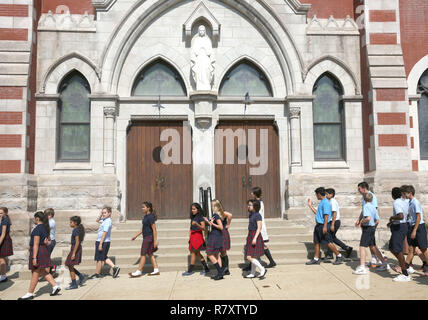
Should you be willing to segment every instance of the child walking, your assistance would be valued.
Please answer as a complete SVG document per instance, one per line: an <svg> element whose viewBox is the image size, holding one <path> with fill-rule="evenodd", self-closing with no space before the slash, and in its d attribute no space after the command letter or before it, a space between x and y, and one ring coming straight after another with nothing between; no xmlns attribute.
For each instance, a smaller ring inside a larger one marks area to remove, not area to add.
<svg viewBox="0 0 428 320"><path fill-rule="evenodd" d="M428 252L427 233L426 226L424 222L423 213L421 205L419 201L415 197L415 188L410 185L405 187L404 191L406 198L410 199L409 206L409 225L407 237L409 245L409 252L406 261L406 266L408 269L409 273L414 272L413 268L410 270L409 266L411 263L417 247L418 247L425 257L425 261L428 261ZM423 268L424 275L428 275L428 267L424 263ZM400 278L404 279L401 281L406 281L403 277ZM402 280L398 279L395 281L400 281Z"/></svg>
<svg viewBox="0 0 428 320"><path fill-rule="evenodd" d="M331 226L331 222L332 208L330 203L326 197L326 193L324 187L320 187L315 190L316 197L320 202L318 208L315 210L310 199L308 199L308 205L315 215L316 223L314 230L314 238L315 249L314 258L306 263L306 265L320 265L320 243L327 243L330 250L336 255L336 260L332 263L337 266L343 262L343 257L338 251L334 245L330 231Z"/></svg>
<svg viewBox="0 0 428 320"><path fill-rule="evenodd" d="M79 278L79 284L82 285L85 279L85 275L80 273L74 266L81 264L82 251L82 247L81 245L84 239L85 233L85 229L81 222L81 218L77 216L70 217L70 227L73 229L71 237L71 247L70 252L67 257L65 264L69 269L70 275L72 281L70 285L65 290L70 290L77 289L78 285L76 279L76 274Z"/></svg>
<svg viewBox="0 0 428 320"><path fill-rule="evenodd" d="M218 272L217 275L213 276L212 279L219 280L223 279L223 275L222 262L220 256L220 252L223 245L223 234L222 232L223 228L223 224L221 219L219 215L218 209L214 205L214 199L211 204L213 215L210 221L205 216L204 219L212 228L208 238L206 252L209 258L212 263L216 268Z"/></svg>
<svg viewBox="0 0 428 320"><path fill-rule="evenodd" d="M251 272L244 278L254 278L255 276L256 268L258 268L260 272L259 278L263 279L267 273L267 269L263 267L257 259L264 255L264 246L263 239L261 235L262 223L262 218L259 212L261 207L260 201L256 200L248 200L249 223L248 228L248 233L244 250L246 258L251 264Z"/></svg>
<svg viewBox="0 0 428 320"><path fill-rule="evenodd" d="M329 188L325 190L326 192L326 197L330 202L332 209L332 218L330 230L332 237L333 243L345 250L345 257L348 259L354 249L352 247L348 246L336 237L336 234L341 226L339 205L335 197L335 191L333 188ZM328 249L326 258L333 259L333 254L330 249Z"/></svg>
<svg viewBox="0 0 428 320"><path fill-rule="evenodd" d="M54 219L55 212L53 208L49 208L44 211L44 214L48 216L49 221L50 233L50 238L51 244L47 246L49 253L50 257L56 245L55 235L56 233L56 223ZM54 274L56 270L56 266L52 264L49 271L52 274Z"/></svg>
<svg viewBox="0 0 428 320"><path fill-rule="evenodd" d="M0 207L0 218L1 222L0 227L0 283L5 282L9 279L6 278L7 267L6 257L13 255L13 247L12 240L10 236L10 231L11 221L8 215L8 207Z"/></svg>
<svg viewBox="0 0 428 320"><path fill-rule="evenodd" d="M252 190L251 194L250 194L252 199L257 200L260 202L261 207L259 212L262 218L262 227L261 234L263 239L264 245L264 252L266 256L269 260L269 265L268 263L267 268L272 268L276 266L276 264L272 256L268 247L267 246L268 241L269 243L269 239L265 222L265 215L264 204L261 198L262 194L262 189L259 187L253 187Z"/></svg>
<svg viewBox="0 0 428 320"><path fill-rule="evenodd" d="M222 230L223 240L223 244L220 253L221 260L221 264L223 271L223 275L230 275L229 266L229 261L227 253L231 246L230 235L228 230L230 226L232 219L232 214L224 210L223 206L219 200L215 199L213 202L213 211L219 214L222 221L223 228Z"/></svg>
<svg viewBox="0 0 428 320"><path fill-rule="evenodd" d="M49 236L49 224L48 217L41 211L39 211L34 214L34 222L36 226L31 234L29 254L29 268L32 272L32 276L28 293L17 300L29 300L34 299L34 292L40 276L43 276L49 283L52 287L52 291L50 295L53 296L57 295L61 289L56 283L53 277L49 272L51 264L50 256L47 247Z"/></svg>
<svg viewBox="0 0 428 320"><path fill-rule="evenodd" d="M197 256L204 268L203 274L209 273L209 268L200 251L205 249L205 243L203 233L205 229L204 212L202 208L199 203L192 203L190 213L190 217L191 221L190 230L189 249L190 253L190 264L187 271L181 274L184 276L189 276L194 274L194 267L196 260Z"/></svg>
<svg viewBox="0 0 428 320"><path fill-rule="evenodd" d="M108 252L110 247L111 239L110 240L112 225L112 221L111 217L112 211L111 207L104 207L101 212L96 221L100 224L98 231L97 239L95 243L95 254L94 259L96 262L96 272L89 279L101 278L101 271L103 262L108 265L113 269L113 278L117 277L121 269L113 263L108 257Z"/></svg>
<svg viewBox="0 0 428 320"><path fill-rule="evenodd" d="M140 261L138 269L134 272L129 274L131 278L141 277L143 269L146 259L146 255L149 256L153 265L154 271L148 274L150 276L160 275L158 267L157 262L153 254L155 252L158 250L157 231L155 221L157 220L157 216L150 202L143 202L142 206L142 210L144 217L142 221L142 230L137 233L131 240L133 241L139 236L143 233L143 241L141 249L141 254Z"/></svg>
<svg viewBox="0 0 428 320"><path fill-rule="evenodd" d="M363 207L362 217L355 223L355 227L361 226L362 230L362 234L360 242L360 265L353 272L354 274L361 275L367 274L367 270L365 262L366 258L366 248L369 247L374 251L376 256L382 263L383 269L386 270L386 261L378 249L375 243L376 222L378 222L379 218L377 210L372 204L373 199L373 195L370 193L366 193L364 196L365 205Z"/></svg>

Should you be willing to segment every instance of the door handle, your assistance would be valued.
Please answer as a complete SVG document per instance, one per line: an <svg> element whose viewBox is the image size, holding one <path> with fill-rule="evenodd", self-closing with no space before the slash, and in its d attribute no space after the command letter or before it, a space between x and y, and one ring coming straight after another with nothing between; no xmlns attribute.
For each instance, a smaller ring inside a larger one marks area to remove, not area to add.
<svg viewBox="0 0 428 320"><path fill-rule="evenodd" d="M245 188L246 186L246 179L244 175L242 178L242 188Z"/></svg>
<svg viewBox="0 0 428 320"><path fill-rule="evenodd" d="M163 189L165 184L165 179L166 178L162 177L160 183L161 181L161 189Z"/></svg>
<svg viewBox="0 0 428 320"><path fill-rule="evenodd" d="M159 180L159 179L157 176L155 179L155 187L158 188Z"/></svg>
<svg viewBox="0 0 428 320"><path fill-rule="evenodd" d="M249 188L252 188L252 176L249 176L248 180L248 184Z"/></svg>

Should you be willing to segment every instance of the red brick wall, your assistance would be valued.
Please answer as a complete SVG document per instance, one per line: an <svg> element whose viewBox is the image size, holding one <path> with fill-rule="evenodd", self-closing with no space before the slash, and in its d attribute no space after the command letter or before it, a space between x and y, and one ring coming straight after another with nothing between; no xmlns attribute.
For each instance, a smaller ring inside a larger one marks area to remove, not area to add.
<svg viewBox="0 0 428 320"><path fill-rule="evenodd" d="M28 17L28 5L8 4L0 4L0 16L4 16L21 17Z"/></svg>
<svg viewBox="0 0 428 320"><path fill-rule="evenodd" d="M424 0L400 0L400 18L401 40L403 51L406 73L408 75L416 63L428 53L428 1Z"/></svg>
<svg viewBox="0 0 428 320"><path fill-rule="evenodd" d="M407 146L407 135L405 134L380 134L378 135L379 143L379 147L391 147L395 146L402 147Z"/></svg>
<svg viewBox="0 0 428 320"><path fill-rule="evenodd" d="M412 160L412 170L414 171L418 171L418 160Z"/></svg>
<svg viewBox="0 0 428 320"><path fill-rule="evenodd" d="M92 0L42 0L42 13L48 13L50 9L54 13L59 9L63 6L67 6L72 14L84 14L86 10L90 14L94 14L94 9L92 5ZM60 13L62 12L57 12Z"/></svg>
<svg viewBox="0 0 428 320"><path fill-rule="evenodd" d="M28 41L28 30L26 29L3 28L2 28L0 28L0 40L22 41Z"/></svg>
<svg viewBox="0 0 428 320"><path fill-rule="evenodd" d="M394 10L371 10L369 14L369 18L370 22L395 22L396 20L396 11Z"/></svg>
<svg viewBox="0 0 428 320"><path fill-rule="evenodd" d="M22 144L21 141L21 135L17 134L0 134L0 148L20 148Z"/></svg>
<svg viewBox="0 0 428 320"><path fill-rule="evenodd" d="M20 173L21 169L21 161L19 160L0 160L0 173Z"/></svg>
<svg viewBox="0 0 428 320"><path fill-rule="evenodd" d="M21 87L0 87L0 99L14 99L21 100L23 97L23 88Z"/></svg>
<svg viewBox="0 0 428 320"><path fill-rule="evenodd" d="M335 19L344 19L348 14L352 18L354 18L354 3L353 5L354 0L339 0L341 1L335 0L302 0L299 2L310 4L312 5L311 9L308 14L308 17L312 17L316 14L318 18L329 18L331 14Z"/></svg>
<svg viewBox="0 0 428 320"><path fill-rule="evenodd" d="M395 33L371 33L370 36L370 44L377 45L386 45L397 44L397 34Z"/></svg>
<svg viewBox="0 0 428 320"><path fill-rule="evenodd" d="M406 94L405 89L390 89L386 88L388 89L377 89L376 92L376 100L379 101L405 101L406 99Z"/></svg>
<svg viewBox="0 0 428 320"><path fill-rule="evenodd" d="M0 112L0 125L15 125L22 124L22 112Z"/></svg>
<svg viewBox="0 0 428 320"><path fill-rule="evenodd" d="M378 113L377 115L378 121L378 125L405 125L406 123L406 113L396 113L392 112L390 113Z"/></svg>

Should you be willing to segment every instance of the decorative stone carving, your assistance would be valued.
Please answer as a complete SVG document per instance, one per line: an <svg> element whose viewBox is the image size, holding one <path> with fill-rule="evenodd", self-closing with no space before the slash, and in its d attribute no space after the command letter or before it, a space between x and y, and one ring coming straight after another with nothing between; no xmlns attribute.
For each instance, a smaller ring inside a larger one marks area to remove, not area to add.
<svg viewBox="0 0 428 320"><path fill-rule="evenodd" d="M307 33L309 35L355 35L355 36L359 35L359 31L358 26L355 21L351 19L349 15L343 20L337 20L332 16L329 17L329 19L318 19L315 14L314 17L308 22Z"/></svg>
<svg viewBox="0 0 428 320"><path fill-rule="evenodd" d="M94 19L94 15L90 15L87 11L82 15L78 15L72 14L68 11L64 14L59 13L53 14L51 10L46 14L42 14L38 26L38 31L62 31L85 32L96 32L96 23Z"/></svg>
<svg viewBox="0 0 428 320"><path fill-rule="evenodd" d="M289 110L290 127L291 143L291 162L293 166L297 166L301 165L301 138L300 119L300 115L301 111L300 107L290 107Z"/></svg>
<svg viewBox="0 0 428 320"><path fill-rule="evenodd" d="M290 119L299 118L300 118L300 114L301 112L299 107L291 107L289 111L289 115Z"/></svg>
<svg viewBox="0 0 428 320"><path fill-rule="evenodd" d="M207 91L211 90L214 74L214 67L215 59L213 54L212 45L211 39L207 36L205 26L200 25L198 29L198 34L195 39L192 46L191 57L191 62L192 66L191 69L192 77L195 82L197 91Z"/></svg>
<svg viewBox="0 0 428 320"><path fill-rule="evenodd" d="M214 16L205 5L202 0L197 7L186 21L183 26L185 34L186 40L190 41L192 34L192 28L195 22L202 17L207 21L208 21L211 26L212 30L213 41L217 42L219 38L220 30L221 25Z"/></svg>
<svg viewBox="0 0 428 320"><path fill-rule="evenodd" d="M117 0L92 0L92 4L94 8L98 11L108 11L111 7L116 1Z"/></svg>
<svg viewBox="0 0 428 320"><path fill-rule="evenodd" d="M116 114L116 107L104 107L104 114L107 118L110 117L115 118Z"/></svg>

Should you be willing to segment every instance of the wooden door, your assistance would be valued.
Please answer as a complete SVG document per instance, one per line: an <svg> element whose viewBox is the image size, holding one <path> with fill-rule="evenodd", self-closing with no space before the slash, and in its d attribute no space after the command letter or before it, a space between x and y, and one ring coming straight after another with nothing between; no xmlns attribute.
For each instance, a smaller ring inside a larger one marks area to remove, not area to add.
<svg viewBox="0 0 428 320"><path fill-rule="evenodd" d="M250 197L251 188L257 186L262 187L262 196L265 206L265 218L280 217L279 161L279 141L276 129L271 121L252 121L242 122L223 121L218 125L217 129L230 129L234 131L241 128L245 135L245 142L247 146L245 164L239 164L238 161L239 148L244 148L238 145L236 137L233 148L234 152L234 164L226 164L225 158L223 163L216 163L216 198L222 202L226 210L231 212L236 217L247 217L247 209L246 202ZM255 156L260 157L262 152L267 152L266 164L267 170L260 170L264 173L257 172L252 174L251 168L256 168L261 165L255 162L254 155L250 156L250 148L254 148ZM218 142L221 132L216 130L216 154L220 151L218 147L222 146ZM267 145L265 148L261 143L261 132L267 135ZM255 144L249 142L249 135L255 136ZM225 154L226 146L226 138L223 141L223 151Z"/></svg>
<svg viewBox="0 0 428 320"><path fill-rule="evenodd" d="M188 218L189 208L193 198L192 187L193 181L191 164L183 164L184 152L188 152L188 150L183 150L183 133L182 122L178 121L170 122L150 121L133 124L129 130L127 136L127 218L131 220L138 220L142 218L141 207L142 201L147 201L151 202L158 215L158 219L171 219ZM172 140L161 142L160 139L162 131L168 129L173 129L180 133L180 164L163 164L161 160L161 149Z"/></svg>

